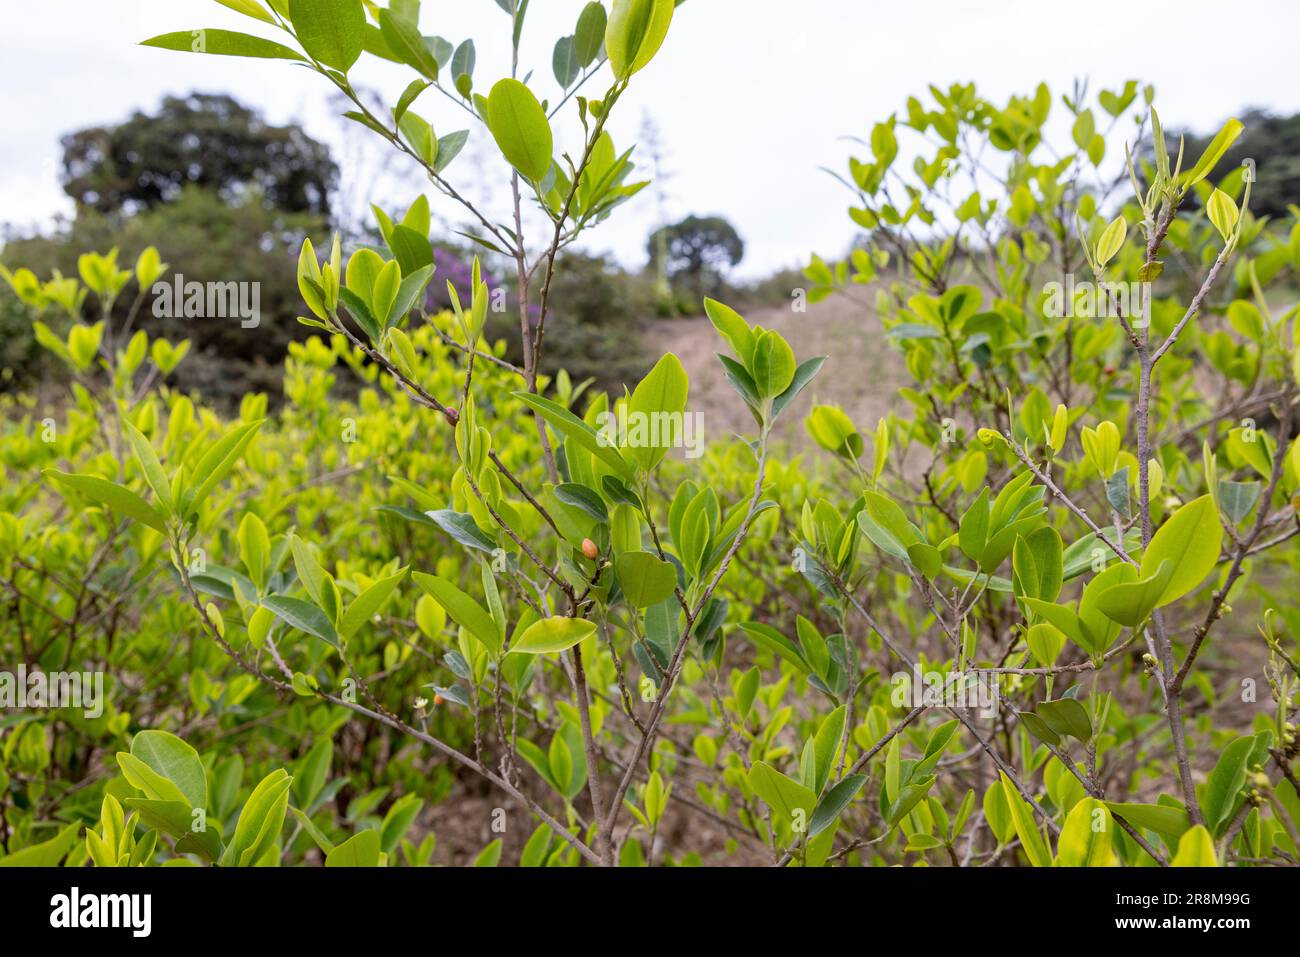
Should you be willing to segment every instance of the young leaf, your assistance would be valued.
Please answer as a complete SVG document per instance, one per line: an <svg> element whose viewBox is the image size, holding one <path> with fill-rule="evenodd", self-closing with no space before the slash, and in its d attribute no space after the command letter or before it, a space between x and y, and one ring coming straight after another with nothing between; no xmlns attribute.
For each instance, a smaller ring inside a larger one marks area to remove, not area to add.
<svg viewBox="0 0 1300 957"><path fill-rule="evenodd" d="M272 594L261 601L262 606L267 608L292 627L322 640L336 649L340 648L339 639L333 624L325 614L314 604L295 598Z"/></svg>
<svg viewBox="0 0 1300 957"><path fill-rule="evenodd" d="M142 42L142 45L175 51L257 58L266 58L304 61L304 56L279 43L239 32L219 29L199 29L163 34Z"/></svg>
<svg viewBox="0 0 1300 957"><path fill-rule="evenodd" d="M192 808L206 808L208 794L206 773L197 751L183 740L169 732L158 730L146 730L137 733L132 740L131 755L142 762L155 772L174 784Z"/></svg>
<svg viewBox="0 0 1300 957"><path fill-rule="evenodd" d="M616 572L625 597L633 607L646 608L657 604L672 595L677 583L676 570L671 563L663 561L646 551L630 551L618 555L615 562Z"/></svg>
<svg viewBox="0 0 1300 957"><path fill-rule="evenodd" d="M165 535L167 531L166 521L162 514L132 491L96 476L65 473L54 469L46 469L42 474L100 504L142 523Z"/></svg>
<svg viewBox="0 0 1300 957"><path fill-rule="evenodd" d="M499 80L493 87L488 98L487 121L490 131L506 159L527 179L534 182L540 181L550 169L552 161L553 137L545 112L535 96L523 83L511 78Z"/></svg>
<svg viewBox="0 0 1300 957"><path fill-rule="evenodd" d="M308 54L321 63L346 73L360 56L363 48L363 31L365 24L365 13L361 0L289 0L289 13L298 39Z"/></svg>
<svg viewBox="0 0 1300 957"><path fill-rule="evenodd" d="M557 616L538 620L531 625L515 640L510 649L511 653L532 654L544 654L560 652L572 647L594 634L596 630L595 623L587 620Z"/></svg>
<svg viewBox="0 0 1300 957"><path fill-rule="evenodd" d="M436 576L414 571L412 577L416 584L436 600L456 623L463 627L473 636L495 657L500 654L504 639L499 628L491 616L480 604L449 581Z"/></svg>
<svg viewBox="0 0 1300 957"><path fill-rule="evenodd" d="M614 0L605 31L606 54L616 79L626 79L647 65L660 48L668 31L675 5L674 0Z"/></svg>
<svg viewBox="0 0 1300 957"><path fill-rule="evenodd" d="M1168 605L1197 587L1217 564L1223 539L1223 530L1212 496L1205 495L1182 506L1157 530L1142 558L1140 575L1144 579L1156 575L1162 562L1170 561L1173 571L1157 603L1157 607Z"/></svg>

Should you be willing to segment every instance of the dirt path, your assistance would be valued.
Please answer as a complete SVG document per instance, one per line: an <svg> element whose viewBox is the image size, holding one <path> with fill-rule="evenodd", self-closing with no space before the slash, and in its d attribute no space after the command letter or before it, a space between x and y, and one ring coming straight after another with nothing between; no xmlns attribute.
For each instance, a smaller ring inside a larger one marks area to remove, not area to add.
<svg viewBox="0 0 1300 957"><path fill-rule="evenodd" d="M867 297L865 289L853 298L839 293L797 314L788 308L768 308L745 313L748 322L778 331L790 342L799 361L822 354L828 357L818 377L783 416L776 432L777 437L801 445L806 439L803 421L813 404L827 402L842 405L862 433L870 433L879 418L902 401L895 390L907 381L901 354L885 343L874 309L864 303ZM703 414L709 441L719 441L752 428L753 420L724 377L715 353L728 350L705 316L691 318L651 320L645 328L645 340L656 353L671 352L678 356L690 377L690 408Z"/></svg>

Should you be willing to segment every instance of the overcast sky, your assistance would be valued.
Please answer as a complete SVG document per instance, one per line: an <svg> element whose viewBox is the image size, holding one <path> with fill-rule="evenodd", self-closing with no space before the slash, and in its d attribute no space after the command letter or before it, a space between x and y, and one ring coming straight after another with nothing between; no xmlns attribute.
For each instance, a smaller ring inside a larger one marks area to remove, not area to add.
<svg viewBox="0 0 1300 957"><path fill-rule="evenodd" d="M1205 130L1247 105L1300 112L1295 43L1300 35L1300 1L1258 0L1237 4L1198 0L1148 5L1132 0L972 0L892 0L691 0L678 10L664 50L636 77L612 124L616 146L634 142L648 110L661 131L671 215L721 213L734 223L749 246L742 273L752 276L805 261L810 250L838 256L852 235L846 191L817 167L841 168L851 149L842 137L862 134L929 84L973 81L997 101L1047 80L1057 94L1085 75L1095 91L1134 78L1155 84L1165 126ZM191 55L140 47L137 42L158 33L209 26L257 31L259 25L209 0L55 0L43 3L5 1L5 28L0 33L0 73L6 100L0 149L0 222L34 225L72 207L58 184L61 133L120 120L134 109L153 109L164 94L226 91L275 122L300 121L311 134L339 147L341 125L324 106L325 80L289 63ZM421 28L454 41L473 36L478 50L477 85L483 89L508 72L509 21L492 0L425 0ZM554 88L550 65L554 38L570 31L584 0L532 0L522 59ZM645 238L659 212L648 191L595 234L591 247L611 251L630 266L643 262ZM366 56L353 72L353 81L385 92L392 103L413 74ZM486 149L468 152L450 171L452 181L492 207L501 200L475 180ZM417 105L441 134L465 126L458 108L429 91ZM573 148L578 134L556 131L561 144Z"/></svg>

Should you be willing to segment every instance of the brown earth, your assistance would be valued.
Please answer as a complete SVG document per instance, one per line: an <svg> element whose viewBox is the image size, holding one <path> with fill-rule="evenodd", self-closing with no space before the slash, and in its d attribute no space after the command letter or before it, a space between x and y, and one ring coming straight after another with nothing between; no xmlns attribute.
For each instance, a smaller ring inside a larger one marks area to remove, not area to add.
<svg viewBox="0 0 1300 957"><path fill-rule="evenodd" d="M878 419L904 402L895 391L907 381L901 354L884 342L878 319L864 292L834 295L798 314L787 306L746 312L747 321L777 331L787 339L800 362L819 354L828 358L819 375L783 416L775 437L802 445L805 435L803 420L814 403L839 403L864 434L873 430ZM753 420L723 374L715 353L730 351L705 316L688 318L650 320L644 328L644 342L654 355L672 351L680 359L690 378L690 408L703 414L709 441L725 441L736 433L752 433Z"/></svg>

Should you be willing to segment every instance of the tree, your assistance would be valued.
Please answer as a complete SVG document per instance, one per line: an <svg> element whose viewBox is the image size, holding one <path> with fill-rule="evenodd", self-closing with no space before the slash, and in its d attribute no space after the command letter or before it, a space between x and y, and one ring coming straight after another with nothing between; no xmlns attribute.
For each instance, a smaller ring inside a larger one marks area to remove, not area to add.
<svg viewBox="0 0 1300 957"><path fill-rule="evenodd" d="M132 213L175 199L187 184L213 189L228 201L259 189L267 206L287 211L330 215L330 195L337 185L338 171L327 146L312 139L297 125L277 127L227 95L193 93L184 97L166 97L156 115L137 112L120 125L82 129L63 138L64 191L81 206L104 212L122 211Z"/></svg>
<svg viewBox="0 0 1300 957"><path fill-rule="evenodd" d="M666 257L667 271L672 279L686 279L693 294L700 298L717 293L726 270L738 264L744 256L744 243L734 227L720 216L700 217L691 215L675 224L665 226L651 234L647 243L647 251L652 262L659 262L661 256Z"/></svg>

